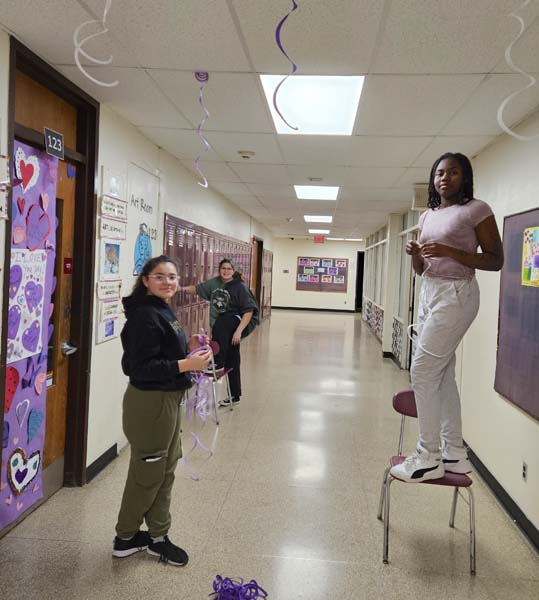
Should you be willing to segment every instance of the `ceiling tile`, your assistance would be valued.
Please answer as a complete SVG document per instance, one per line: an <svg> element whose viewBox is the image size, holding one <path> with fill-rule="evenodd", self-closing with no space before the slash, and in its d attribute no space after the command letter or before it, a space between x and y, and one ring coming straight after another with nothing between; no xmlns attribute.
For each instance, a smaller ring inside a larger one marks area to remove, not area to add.
<svg viewBox="0 0 539 600"><path fill-rule="evenodd" d="M152 127L141 127L140 130L145 136L158 146L180 159L194 159L198 156L204 157L205 160L218 161L220 157L211 149L206 153L203 145L195 130Z"/></svg>
<svg viewBox="0 0 539 600"><path fill-rule="evenodd" d="M204 161L199 161L199 166L205 177L211 182L240 182L241 180L224 162ZM195 168L194 160L181 160L182 164L193 173L197 177L199 176Z"/></svg>
<svg viewBox="0 0 539 600"><path fill-rule="evenodd" d="M355 166L378 167L403 167L410 166L414 160L429 144L433 138L424 136L391 137L387 136L354 136L351 138L350 155L350 165Z"/></svg>
<svg viewBox="0 0 539 600"><path fill-rule="evenodd" d="M229 163L229 165L244 183L290 184L291 183L287 169L285 165L256 164L249 162L241 163Z"/></svg>
<svg viewBox="0 0 539 600"><path fill-rule="evenodd" d="M321 74L332 75L365 73L369 70L370 59L383 10L383 3L378 0L311 0L299 3L299 9L292 13L281 30L281 39L283 46L302 74ZM289 73L290 65L277 46L275 39L275 31L279 22L291 9L291 3L286 0L278 0L270 2L254 2L250 0L231 0L237 14L243 35L249 48L249 53L256 71L263 73Z"/></svg>
<svg viewBox="0 0 539 600"><path fill-rule="evenodd" d="M349 165L351 160L351 136L305 136L279 135L279 144L283 152L283 156L288 164L303 165L313 164L314 165L338 165L342 166Z"/></svg>
<svg viewBox="0 0 539 600"><path fill-rule="evenodd" d="M242 183L228 182L212 182L210 186L218 191L226 197L253 196L252 192Z"/></svg>
<svg viewBox="0 0 539 600"><path fill-rule="evenodd" d="M270 134L262 134L226 132L208 131L204 134L216 152L227 162L235 162L242 160L238 152L242 150L254 151L256 155L244 162L248 162L252 161L258 163L284 164L284 162L275 138L277 136Z"/></svg>
<svg viewBox="0 0 539 600"><path fill-rule="evenodd" d="M293 186L291 185L285 185L258 183L250 183L245 185L253 194L260 198L266 197L281 196L289 198L296 198Z"/></svg>
<svg viewBox="0 0 539 600"><path fill-rule="evenodd" d="M365 86L359 108L359 114L356 134L401 136L434 135L440 131L483 79L482 75L411 75L377 76L367 76Z"/></svg>
<svg viewBox="0 0 539 600"><path fill-rule="evenodd" d="M401 187L410 186L412 189L414 184L421 184L428 183L430 174L430 167L409 167L405 172L402 177L400 177L396 183L396 187Z"/></svg>
<svg viewBox="0 0 539 600"><path fill-rule="evenodd" d="M464 154L471 159L481 150L494 140L496 136L437 136L429 146L414 162L412 166L417 167L427 167L430 169L436 159L446 152L459 152Z"/></svg>

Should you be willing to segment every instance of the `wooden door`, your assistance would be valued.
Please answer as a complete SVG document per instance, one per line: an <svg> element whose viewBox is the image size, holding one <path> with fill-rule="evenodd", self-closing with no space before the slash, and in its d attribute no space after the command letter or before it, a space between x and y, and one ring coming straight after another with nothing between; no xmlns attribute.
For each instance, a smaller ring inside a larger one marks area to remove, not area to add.
<svg viewBox="0 0 539 600"><path fill-rule="evenodd" d="M52 299L54 307L50 322L54 324L54 331L48 349L45 441L43 453L43 488L45 497L62 487L64 479L64 456L66 437L69 372L69 356L61 351L68 352L64 343L70 344L73 255L76 175L73 165L68 171L68 163L60 160L58 165L56 211L57 216L55 273L57 284ZM77 109L23 73L17 71L15 81L15 122L37 132L42 132L47 127L63 134L65 147L77 148Z"/></svg>

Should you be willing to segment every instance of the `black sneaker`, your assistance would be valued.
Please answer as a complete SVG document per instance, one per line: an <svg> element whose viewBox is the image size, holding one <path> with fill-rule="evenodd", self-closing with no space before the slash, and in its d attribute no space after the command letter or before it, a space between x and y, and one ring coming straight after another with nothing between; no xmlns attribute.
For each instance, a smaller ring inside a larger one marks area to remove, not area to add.
<svg viewBox="0 0 539 600"><path fill-rule="evenodd" d="M226 398L220 401L220 406L229 406L232 400L233 405L234 404L236 404L240 402L241 398L239 397L233 397L230 399L231 398Z"/></svg>
<svg viewBox="0 0 539 600"><path fill-rule="evenodd" d="M153 556L159 556L159 562L170 563L177 566L185 566L188 562L188 554L182 549L174 544L169 540L168 536L164 536L164 541L154 542L150 541L149 545L147 549L147 553Z"/></svg>
<svg viewBox="0 0 539 600"><path fill-rule="evenodd" d="M147 549L151 541L148 531L138 531L132 538L127 540L121 539L117 536L114 538L113 547L113 556L123 558L131 555L137 552Z"/></svg>

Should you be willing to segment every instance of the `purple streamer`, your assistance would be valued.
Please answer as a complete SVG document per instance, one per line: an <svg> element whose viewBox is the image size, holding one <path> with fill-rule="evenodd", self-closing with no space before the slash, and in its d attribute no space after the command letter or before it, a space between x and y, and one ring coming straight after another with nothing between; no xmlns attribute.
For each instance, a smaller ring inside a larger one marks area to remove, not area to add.
<svg viewBox="0 0 539 600"><path fill-rule="evenodd" d="M224 578L217 574L213 584L214 591L208 595L214 600L253 600L264 599L268 597L268 593L253 579L246 584L242 578Z"/></svg>
<svg viewBox="0 0 539 600"><path fill-rule="evenodd" d="M209 79L209 74L206 72L201 72L197 71L195 74L195 79L201 83L199 90L199 103L205 114L198 126L197 131L200 139L204 146L204 152L207 153L211 147L209 143L202 133L202 129L210 114L204 103L203 94L203 90ZM208 182L201 169L199 164L200 160L200 155L198 155L193 163L196 171L203 181L199 181L198 184L204 188L208 188Z"/></svg>
<svg viewBox="0 0 539 600"><path fill-rule="evenodd" d="M273 95L273 105L277 113L285 124L291 129L296 131L300 128L290 125L284 117L278 107L277 102L277 95L279 90L286 80L297 71L298 67L289 56L287 52L284 49L281 42L281 30L283 25L290 15L293 12L299 7L295 0L292 0L293 7L283 19L279 23L276 29L275 36L276 42L281 52L291 64L291 69L289 74L282 79L275 89Z"/></svg>

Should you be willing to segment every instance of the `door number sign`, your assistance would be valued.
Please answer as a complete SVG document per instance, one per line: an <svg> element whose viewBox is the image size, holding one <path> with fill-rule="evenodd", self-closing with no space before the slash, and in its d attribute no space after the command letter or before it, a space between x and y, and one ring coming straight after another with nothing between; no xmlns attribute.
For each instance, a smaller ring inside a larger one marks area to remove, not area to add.
<svg viewBox="0 0 539 600"><path fill-rule="evenodd" d="M45 143L45 147L46 153L62 160L64 159L64 141L63 134L59 133L47 128L44 129Z"/></svg>

